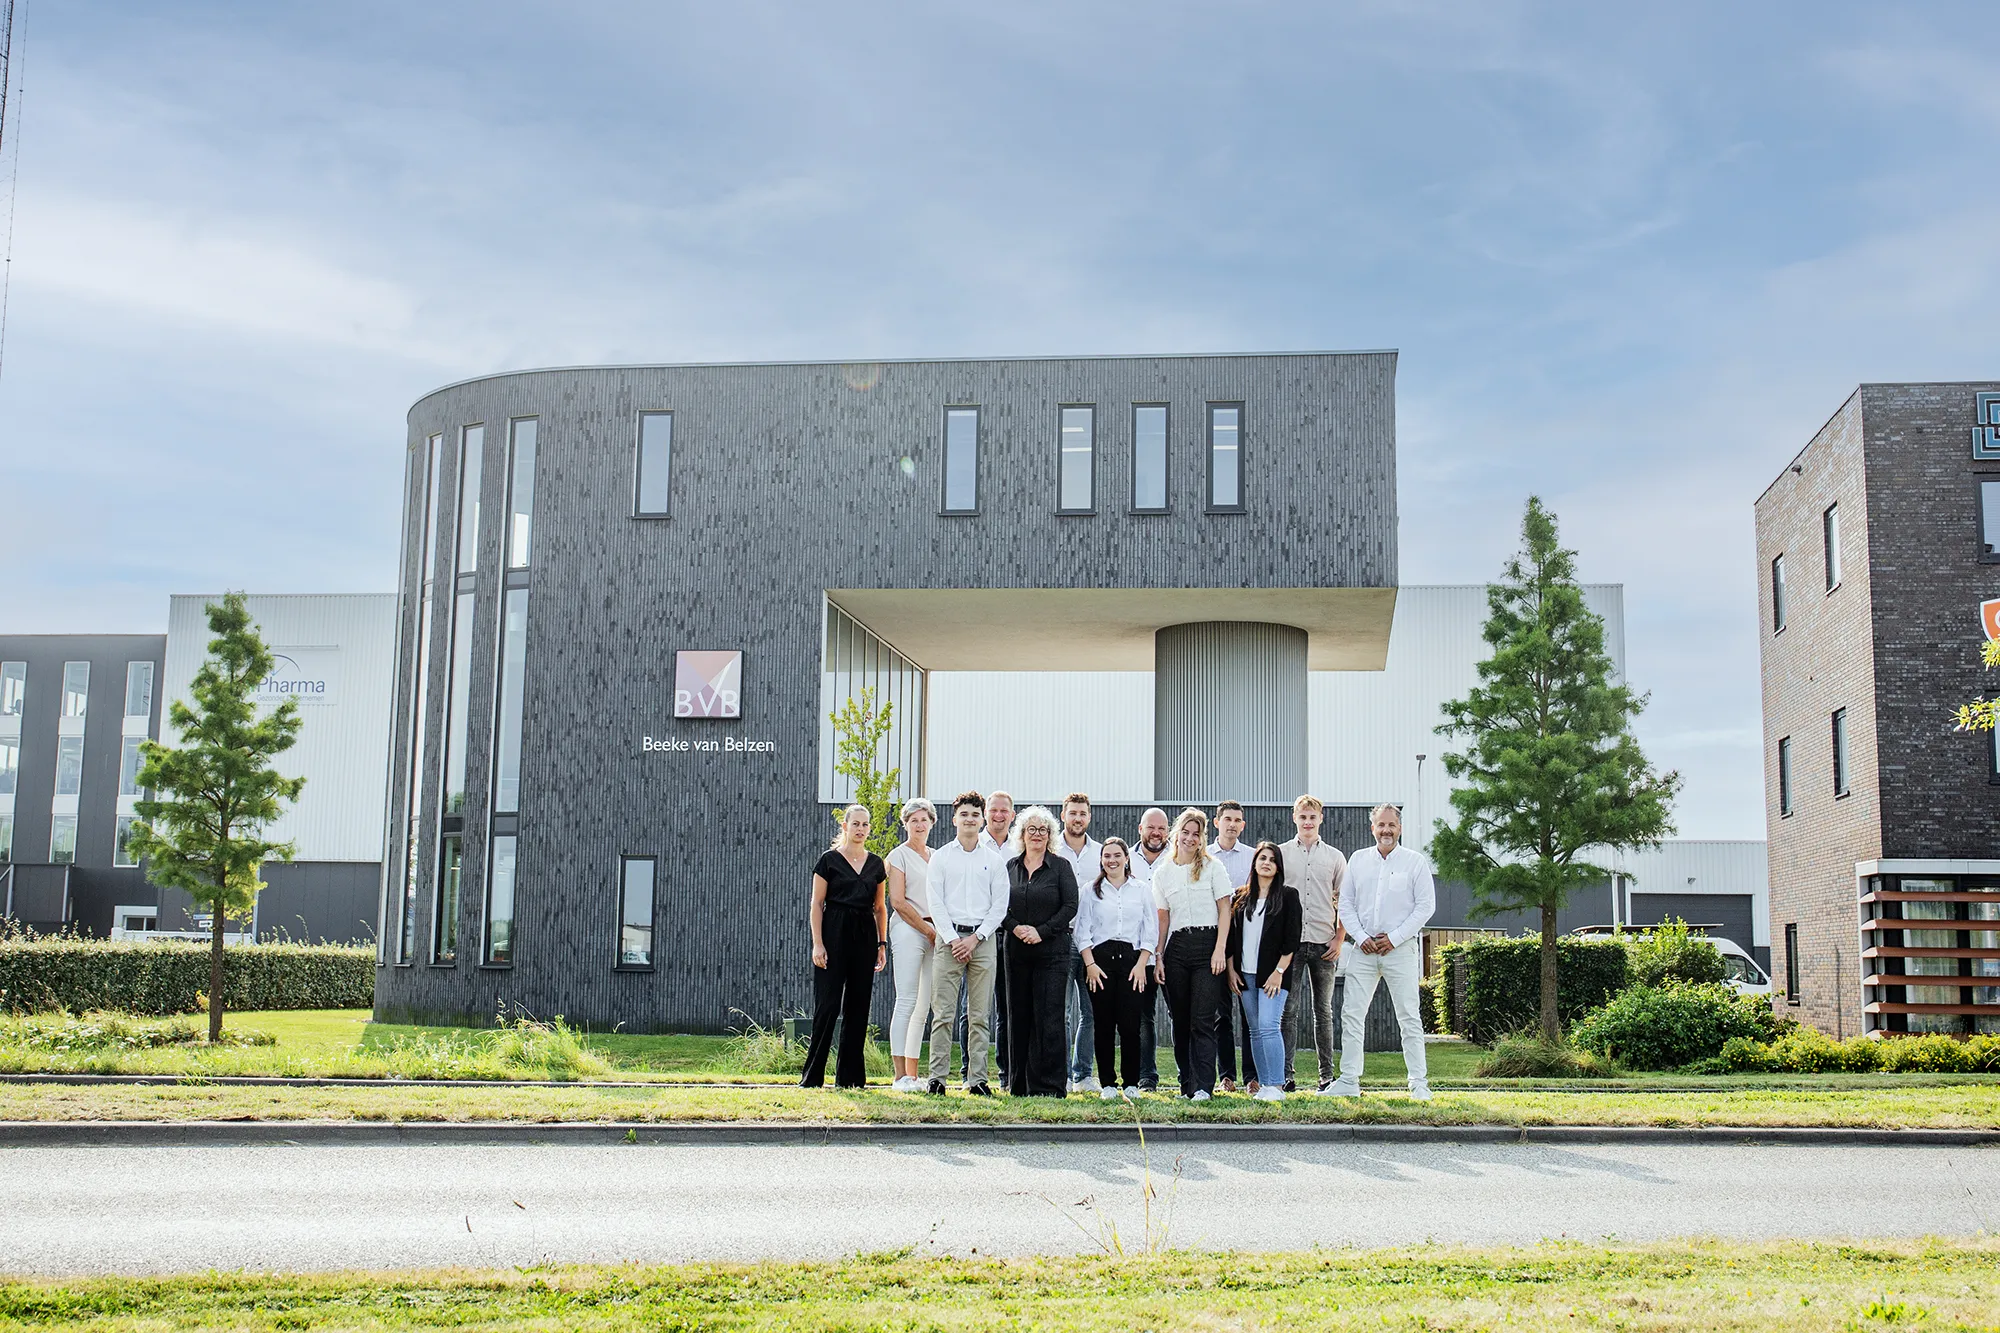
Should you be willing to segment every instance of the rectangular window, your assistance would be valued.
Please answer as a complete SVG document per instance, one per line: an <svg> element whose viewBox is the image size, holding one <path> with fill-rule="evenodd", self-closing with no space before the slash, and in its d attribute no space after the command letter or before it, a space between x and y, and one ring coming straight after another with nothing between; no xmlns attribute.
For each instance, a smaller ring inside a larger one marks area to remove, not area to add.
<svg viewBox="0 0 2000 1333"><path fill-rule="evenodd" d="M1823 515L1823 543L1825 574L1825 586L1827 593L1833 590L1841 583L1840 546L1840 529L1838 508L1836 504L1828 506Z"/></svg>
<svg viewBox="0 0 2000 1333"><path fill-rule="evenodd" d="M503 815L519 811L520 766L523 724L525 625L528 608L528 589L512 587L504 594L495 730L495 768L492 811Z"/></svg>
<svg viewBox="0 0 2000 1333"><path fill-rule="evenodd" d="M1213 512L1242 512L1244 508L1242 489L1241 423L1242 409L1240 404L1210 404L1208 410L1208 509Z"/></svg>
<svg viewBox="0 0 2000 1333"><path fill-rule="evenodd" d="M438 965L454 965L456 961L456 945L460 912L462 884L462 845L459 836L446 836L442 842L434 911L434 923L431 962Z"/></svg>
<svg viewBox="0 0 2000 1333"><path fill-rule="evenodd" d="M500 835L491 840L485 922L484 962L489 965L511 965L513 961L512 936L516 870L516 836Z"/></svg>
<svg viewBox="0 0 2000 1333"><path fill-rule="evenodd" d="M943 512L949 514L972 514L978 512L978 459L979 409L975 407L949 408L946 413L944 448L944 485Z"/></svg>
<svg viewBox="0 0 2000 1333"><path fill-rule="evenodd" d="M84 718L87 714L90 663L86 662L65 662L60 716L67 718Z"/></svg>
<svg viewBox="0 0 2000 1333"><path fill-rule="evenodd" d="M1980 558L1982 562L1991 563L2000 562L2000 480L1981 480L1979 486Z"/></svg>
<svg viewBox="0 0 2000 1333"><path fill-rule="evenodd" d="M1796 1005L1801 1002L1800 969L1798 937L1798 927L1796 923L1788 923L1784 929L1786 955L1785 976L1785 997L1788 1004Z"/></svg>
<svg viewBox="0 0 2000 1333"><path fill-rule="evenodd" d="M670 492L673 413L660 411L639 413L635 468L635 512L636 516L665 517L670 514Z"/></svg>
<svg viewBox="0 0 2000 1333"><path fill-rule="evenodd" d="M396 940L396 961L399 966L413 962L416 926L416 903L424 843L421 838L422 797L428 768L428 688L430 676L436 554L441 535L439 528L443 434L428 436L426 453L422 464L425 501L419 539L420 594L415 638L416 648L412 665L412 699L410 715L408 785L403 831L406 842L401 851L402 883L395 907L397 928L390 932L386 911L382 936L385 948L389 938Z"/></svg>
<svg viewBox="0 0 2000 1333"><path fill-rule="evenodd" d="M124 736L122 741L118 795L122 797L135 797L140 796L139 775L143 765L141 746L146 738L141 736Z"/></svg>
<svg viewBox="0 0 2000 1333"><path fill-rule="evenodd" d="M622 969L649 968L653 965L653 942L655 903L655 859L648 857L626 857L622 864L619 949L617 966Z"/></svg>
<svg viewBox="0 0 2000 1333"><path fill-rule="evenodd" d="M75 814L53 815L52 822L49 861L54 864L69 864L74 862L78 819Z"/></svg>
<svg viewBox="0 0 2000 1333"><path fill-rule="evenodd" d="M20 716L24 710L26 671L26 663L21 661L0 662L0 716Z"/></svg>
<svg viewBox="0 0 2000 1333"><path fill-rule="evenodd" d="M1831 718L1833 773L1834 789L1837 797L1850 794L1847 745L1846 709L1834 711Z"/></svg>
<svg viewBox="0 0 2000 1333"><path fill-rule="evenodd" d="M136 820L136 816L122 815L117 818L113 862L114 866L127 867L137 865L136 859L129 852L129 841L131 830Z"/></svg>
<svg viewBox="0 0 2000 1333"><path fill-rule="evenodd" d="M1782 631L1786 628L1786 593L1784 556L1781 552L1771 561L1771 574L1773 629L1774 633Z"/></svg>
<svg viewBox="0 0 2000 1333"><path fill-rule="evenodd" d="M462 428L457 512L456 573L465 574L476 572L479 524L479 506L484 446L484 428L480 424Z"/></svg>
<svg viewBox="0 0 2000 1333"><path fill-rule="evenodd" d="M59 797L79 795L80 791L84 738L80 736L63 736L58 739L56 762L54 794Z"/></svg>
<svg viewBox="0 0 2000 1333"><path fill-rule="evenodd" d="M11 814L0 815L0 863L6 863L11 861L11 845L13 833L14 819Z"/></svg>
<svg viewBox="0 0 2000 1333"><path fill-rule="evenodd" d="M1791 737L1784 737L1779 740L1777 753L1779 809L1781 817L1789 817L1793 812L1791 746Z"/></svg>
<svg viewBox="0 0 2000 1333"><path fill-rule="evenodd" d="M1168 407L1163 404L1134 406L1132 493L1132 509L1138 512L1166 512L1168 508Z"/></svg>
<svg viewBox="0 0 2000 1333"><path fill-rule="evenodd" d="M530 566L537 421L531 418L510 422L509 513L506 541L506 569L523 569Z"/></svg>
<svg viewBox="0 0 2000 1333"><path fill-rule="evenodd" d="M128 662L124 716L128 718L150 718L153 685L154 663L147 661Z"/></svg>
<svg viewBox="0 0 2000 1333"><path fill-rule="evenodd" d="M464 591L455 598L447 689L447 713L444 752L443 812L448 815L462 814L466 799L467 748L469 736L470 680L476 596L472 591Z"/></svg>
<svg viewBox="0 0 2000 1333"><path fill-rule="evenodd" d="M15 736L0 736L0 796L14 796L17 791L19 760L19 738Z"/></svg>
<svg viewBox="0 0 2000 1333"><path fill-rule="evenodd" d="M1094 409L1088 406L1062 407L1059 414L1059 479L1058 512L1080 514L1094 511Z"/></svg>

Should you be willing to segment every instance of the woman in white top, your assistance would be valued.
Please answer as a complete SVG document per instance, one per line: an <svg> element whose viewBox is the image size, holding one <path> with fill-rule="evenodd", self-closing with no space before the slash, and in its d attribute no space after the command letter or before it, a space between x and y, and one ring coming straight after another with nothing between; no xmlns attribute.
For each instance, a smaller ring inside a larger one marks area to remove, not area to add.
<svg viewBox="0 0 2000 1333"><path fill-rule="evenodd" d="M1125 1097L1137 1097L1141 1070L1140 1019L1145 1009L1153 1004L1152 961L1157 943L1157 916L1149 885L1130 877L1130 851L1123 838L1107 837L1101 846L1100 872L1080 896L1076 937L1092 1006L1095 1051L1103 1100L1117 1100L1122 1082ZM1118 1079L1114 1055L1122 1048L1123 1079Z"/></svg>
<svg viewBox="0 0 2000 1333"><path fill-rule="evenodd" d="M894 964L895 1000L889 1035L892 1059L897 1077L891 1087L899 1091L921 1091L925 1085L918 1067L931 1010L931 956L937 937L930 918L926 881L931 851L927 841L936 820L933 803L920 797L904 803L900 816L907 838L886 857L891 950Z"/></svg>
<svg viewBox="0 0 2000 1333"><path fill-rule="evenodd" d="M1151 886L1159 915L1158 932L1165 939L1157 972L1166 989L1182 1096L1198 1101L1209 1100L1216 1080L1218 1057L1216 1026L1223 1010L1228 964L1226 952L1229 901L1235 891L1221 862L1205 853L1208 819L1201 810L1186 808L1175 822L1171 857L1155 864Z"/></svg>

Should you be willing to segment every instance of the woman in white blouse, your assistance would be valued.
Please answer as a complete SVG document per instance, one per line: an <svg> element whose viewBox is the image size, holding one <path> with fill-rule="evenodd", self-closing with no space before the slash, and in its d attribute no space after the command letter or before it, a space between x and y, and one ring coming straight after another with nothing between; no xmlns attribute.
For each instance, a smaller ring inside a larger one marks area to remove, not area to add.
<svg viewBox="0 0 2000 1333"><path fill-rule="evenodd" d="M886 857L891 950L894 964L895 1000L889 1035L892 1059L897 1077L891 1087L899 1091L922 1091L925 1084L918 1067L931 1009L931 956L937 937L931 921L927 892L927 874L931 851L927 841L936 819L933 803L919 797L905 803L900 814L907 838Z"/></svg>
<svg viewBox="0 0 2000 1333"><path fill-rule="evenodd" d="M1175 820L1171 856L1155 864L1151 886L1159 917L1158 931L1163 940L1157 974L1165 985L1182 1096L1195 1101L1210 1100L1216 1079L1218 1059L1216 1028L1223 1010L1228 965L1226 951L1229 903L1234 891L1222 862L1205 854L1208 819L1202 811L1189 807Z"/></svg>
<svg viewBox="0 0 2000 1333"><path fill-rule="evenodd" d="M1141 1016L1152 1003L1152 960L1157 944L1157 914L1149 885L1130 877L1130 850L1122 838L1108 836L1101 845L1099 873L1080 895L1075 934L1093 1009L1095 1051L1103 1101L1119 1098L1121 1084L1127 1097L1137 1097L1143 1054L1139 1037ZM1122 1080L1113 1055L1122 1050Z"/></svg>

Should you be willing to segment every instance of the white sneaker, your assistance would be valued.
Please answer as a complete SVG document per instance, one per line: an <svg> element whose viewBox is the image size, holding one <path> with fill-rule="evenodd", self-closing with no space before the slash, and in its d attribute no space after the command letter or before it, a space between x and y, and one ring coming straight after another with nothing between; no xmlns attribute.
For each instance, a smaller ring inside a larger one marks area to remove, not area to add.
<svg viewBox="0 0 2000 1333"><path fill-rule="evenodd" d="M899 1092L914 1091L918 1089L919 1085L918 1080L911 1076L905 1075L897 1077L891 1086L891 1090Z"/></svg>
<svg viewBox="0 0 2000 1333"><path fill-rule="evenodd" d="M1427 1086L1411 1087L1408 1093L1408 1099L1414 1102L1428 1102L1432 1101L1432 1095Z"/></svg>
<svg viewBox="0 0 2000 1333"><path fill-rule="evenodd" d="M1085 1077L1084 1079L1075 1081L1072 1086L1073 1091L1085 1093L1099 1092L1103 1089L1100 1081L1094 1077Z"/></svg>
<svg viewBox="0 0 2000 1333"><path fill-rule="evenodd" d="M1126 1098L1135 1100L1144 1095L1144 1091L1136 1086L1128 1086L1123 1089L1123 1094Z"/></svg>
<svg viewBox="0 0 2000 1333"><path fill-rule="evenodd" d="M1253 1095L1256 1100L1271 1102L1283 1102L1286 1096L1281 1086L1267 1086L1259 1087L1259 1091Z"/></svg>
<svg viewBox="0 0 2000 1333"><path fill-rule="evenodd" d="M1101 1100L1108 1102L1119 1100L1120 1096L1119 1089L1115 1088L1101 1088L1100 1095Z"/></svg>
<svg viewBox="0 0 2000 1333"><path fill-rule="evenodd" d="M1191 1096L1190 1100L1196 1102L1203 1102L1211 1099L1211 1094L1205 1090L1197 1089Z"/></svg>
<svg viewBox="0 0 2000 1333"><path fill-rule="evenodd" d="M1335 1082L1321 1089L1317 1095L1321 1097L1344 1097L1358 1100L1360 1096L1359 1085L1349 1086Z"/></svg>

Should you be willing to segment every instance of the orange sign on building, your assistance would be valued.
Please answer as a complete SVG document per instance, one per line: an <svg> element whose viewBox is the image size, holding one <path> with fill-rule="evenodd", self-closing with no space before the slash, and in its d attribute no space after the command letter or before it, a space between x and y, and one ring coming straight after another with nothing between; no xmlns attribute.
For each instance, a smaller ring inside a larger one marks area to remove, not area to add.
<svg viewBox="0 0 2000 1333"><path fill-rule="evenodd" d="M1980 605L1980 620L1985 634L1988 640L2000 640L2000 598L1983 601Z"/></svg>

